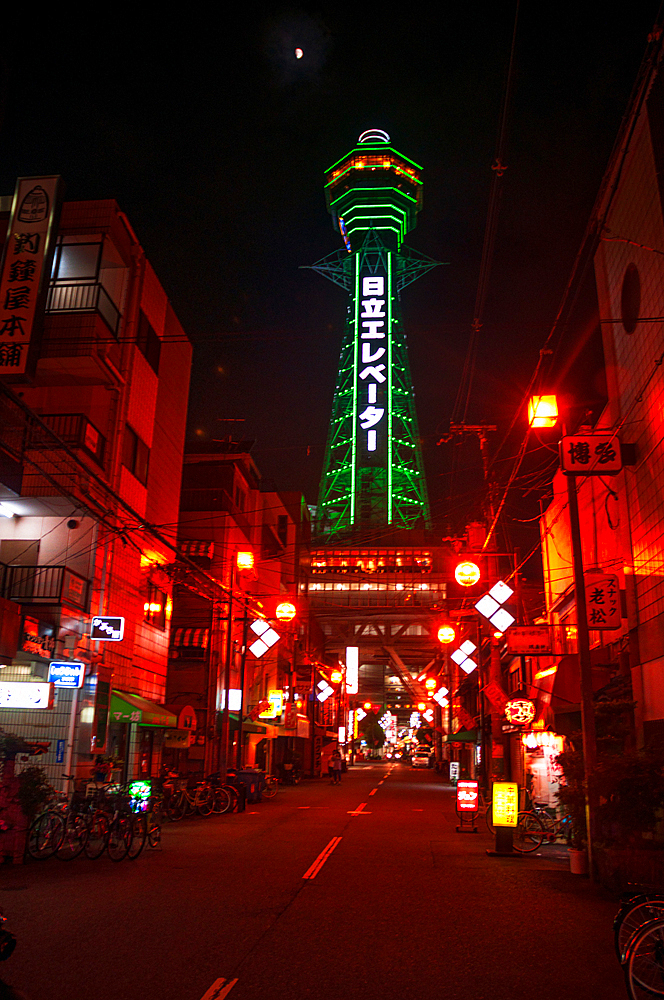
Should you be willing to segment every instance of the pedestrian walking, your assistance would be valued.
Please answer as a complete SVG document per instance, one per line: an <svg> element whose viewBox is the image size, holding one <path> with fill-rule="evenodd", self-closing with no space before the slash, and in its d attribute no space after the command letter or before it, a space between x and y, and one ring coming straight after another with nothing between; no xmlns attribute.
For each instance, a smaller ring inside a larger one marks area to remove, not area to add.
<svg viewBox="0 0 664 1000"><path fill-rule="evenodd" d="M343 762L339 751L335 750L331 758L331 763L333 782L335 784L340 784Z"/></svg>

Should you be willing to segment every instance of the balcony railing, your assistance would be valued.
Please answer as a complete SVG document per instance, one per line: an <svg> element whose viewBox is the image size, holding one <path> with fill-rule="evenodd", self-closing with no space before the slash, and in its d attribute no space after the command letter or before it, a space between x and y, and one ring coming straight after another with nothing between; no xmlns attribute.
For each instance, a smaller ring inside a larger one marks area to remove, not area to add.
<svg viewBox="0 0 664 1000"><path fill-rule="evenodd" d="M0 592L5 599L28 603L73 605L82 610L87 610L89 581L65 566L52 565L34 566L0 564Z"/></svg>
<svg viewBox="0 0 664 1000"><path fill-rule="evenodd" d="M106 439L89 420L85 414L41 414L40 418L51 430L67 444L76 448L80 448L96 461L99 466L103 466L106 443ZM30 447L53 449L54 443L44 436L43 432L35 428L30 441Z"/></svg>
<svg viewBox="0 0 664 1000"><path fill-rule="evenodd" d="M50 286L46 309L48 313L68 312L97 312L105 321L114 336L118 336L120 313L104 288L100 283L93 281L79 281L71 283L56 282Z"/></svg>

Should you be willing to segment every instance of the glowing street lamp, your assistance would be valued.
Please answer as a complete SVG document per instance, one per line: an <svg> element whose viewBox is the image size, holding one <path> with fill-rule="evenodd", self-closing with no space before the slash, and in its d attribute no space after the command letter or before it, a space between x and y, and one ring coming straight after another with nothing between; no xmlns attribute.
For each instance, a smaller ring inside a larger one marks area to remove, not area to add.
<svg viewBox="0 0 664 1000"><path fill-rule="evenodd" d="M480 579L480 570L476 563L469 560L464 560L455 566L455 578L458 584L464 587L470 587L475 585Z"/></svg>
<svg viewBox="0 0 664 1000"><path fill-rule="evenodd" d="M454 641L456 634L455 629L450 625L445 624L438 629L437 635L438 641L442 644L448 644Z"/></svg>
<svg viewBox="0 0 664 1000"><path fill-rule="evenodd" d="M286 623L292 621L296 616L297 610L294 604L289 601L283 601L276 606L275 613L275 617L280 621Z"/></svg>
<svg viewBox="0 0 664 1000"><path fill-rule="evenodd" d="M252 571L254 569L255 561L253 551L238 551L236 555L236 565L238 570L242 572Z"/></svg>
<svg viewBox="0 0 664 1000"><path fill-rule="evenodd" d="M536 428L547 428L554 427L558 419L557 397L553 395L532 396L528 405L528 422L531 427Z"/></svg>

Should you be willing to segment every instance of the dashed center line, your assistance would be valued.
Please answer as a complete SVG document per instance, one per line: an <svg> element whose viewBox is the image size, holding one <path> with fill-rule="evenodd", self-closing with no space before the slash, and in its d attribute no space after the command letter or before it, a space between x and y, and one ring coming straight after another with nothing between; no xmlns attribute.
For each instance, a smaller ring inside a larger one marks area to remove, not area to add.
<svg viewBox="0 0 664 1000"><path fill-rule="evenodd" d="M367 803L361 803L355 811L348 811L348 814L353 816L362 815L369 815L372 813L363 812L364 808Z"/></svg>
<svg viewBox="0 0 664 1000"><path fill-rule="evenodd" d="M374 795L378 789L377 788L373 788L369 793L370 796Z"/></svg>

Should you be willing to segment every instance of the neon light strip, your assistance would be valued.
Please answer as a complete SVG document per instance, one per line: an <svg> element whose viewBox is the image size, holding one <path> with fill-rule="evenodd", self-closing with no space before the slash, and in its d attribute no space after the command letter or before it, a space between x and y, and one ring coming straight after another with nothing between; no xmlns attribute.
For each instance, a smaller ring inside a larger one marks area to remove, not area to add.
<svg viewBox="0 0 664 1000"><path fill-rule="evenodd" d="M392 391L393 387L392 372L392 254L388 251L387 258L387 303L388 307L387 320L387 341L388 357L387 372L388 376L387 389L388 427L387 456L387 467L388 479L387 488L388 492L387 499L387 520L389 525L392 521L393 517L393 437L392 422L393 418Z"/></svg>
<svg viewBox="0 0 664 1000"><path fill-rule="evenodd" d="M326 174L332 171L340 164L351 157L355 156L359 158L374 152L378 155L385 153L392 153L406 162L410 164L418 170L423 170L423 167L410 159L392 147L381 144L370 144L368 143L358 147L355 147L347 154L334 163L331 167L324 171Z"/></svg>
<svg viewBox="0 0 664 1000"><path fill-rule="evenodd" d="M353 403L352 426L351 491L350 502L351 500L350 519L351 526L355 523L355 515L357 480L357 449L358 405L358 377L359 343L359 276L360 272L359 255L355 255L355 295L354 328L353 369Z"/></svg>

